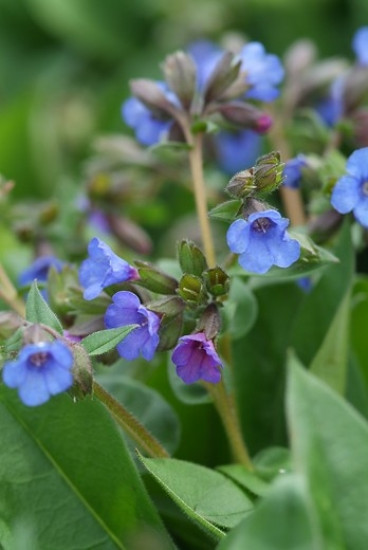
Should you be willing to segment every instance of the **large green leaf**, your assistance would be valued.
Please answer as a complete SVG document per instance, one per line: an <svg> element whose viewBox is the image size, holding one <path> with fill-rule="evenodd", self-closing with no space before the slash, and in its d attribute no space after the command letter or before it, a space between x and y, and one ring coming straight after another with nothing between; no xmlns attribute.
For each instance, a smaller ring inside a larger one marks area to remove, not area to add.
<svg viewBox="0 0 368 550"><path fill-rule="evenodd" d="M277 480L266 497L249 517L242 521L218 546L218 550L319 550L323 550L318 541L318 535L314 531L305 487L300 476L288 475Z"/></svg>
<svg viewBox="0 0 368 550"><path fill-rule="evenodd" d="M296 351L304 365L309 366L323 343L342 301L351 286L354 263L354 253L351 242L350 227L347 222L343 227L334 251L340 262L328 268L314 288L306 297L294 325L294 329L291 340L292 346Z"/></svg>
<svg viewBox="0 0 368 550"><path fill-rule="evenodd" d="M57 396L42 407L28 408L22 405L12 391L3 386L0 390L0 428L1 434L0 461L0 516L6 524L15 527L23 522L32 526L38 548L61 550L68 548L130 549L135 547L140 537L148 532L161 548L172 548L156 512L147 496L120 435L103 405L89 398L75 403L66 395Z"/></svg>
<svg viewBox="0 0 368 550"><path fill-rule="evenodd" d="M258 303L258 317L253 327L246 336L237 340L233 344L233 362L234 366L235 390L245 438L249 448L252 454L270 445L284 445L286 440L286 433L284 417L284 393L286 350L289 344L290 334L297 315L300 302L304 297L303 293L295 283L287 283L256 288L254 292Z"/></svg>
<svg viewBox="0 0 368 550"><path fill-rule="evenodd" d="M339 393L344 394L346 383L346 378L348 362L349 342L350 295L350 291L348 290L339 307L333 319L321 346L314 357L310 367L310 371L324 381Z"/></svg>
<svg viewBox="0 0 368 550"><path fill-rule="evenodd" d="M189 517L218 538L220 538L225 534L217 526L228 528L235 526L253 507L252 502L237 486L224 476L219 473L199 465L175 459L146 459L141 457L142 462L162 487Z"/></svg>
<svg viewBox="0 0 368 550"><path fill-rule="evenodd" d="M368 424L351 406L328 387L299 366L298 361L292 356L287 398L287 413L290 430L294 466L306 479L318 516L319 528L323 536L323 550L363 550L367 549L368 533L367 513L368 493Z"/></svg>

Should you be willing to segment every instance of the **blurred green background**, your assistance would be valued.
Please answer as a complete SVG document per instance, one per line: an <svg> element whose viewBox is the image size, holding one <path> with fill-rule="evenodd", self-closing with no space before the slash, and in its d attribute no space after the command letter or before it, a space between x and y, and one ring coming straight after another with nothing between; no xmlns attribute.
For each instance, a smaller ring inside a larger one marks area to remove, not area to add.
<svg viewBox="0 0 368 550"><path fill-rule="evenodd" d="M269 51L282 55L293 41L307 36L315 41L321 56L343 55L352 58L350 43L355 30L368 22L368 0L228 0L142 0L135 2L126 0L0 0L0 173L16 182L14 197L51 197L57 185L67 180L78 183L82 161L88 155L90 143L96 135L106 132L121 132L126 130L120 116L120 105L129 93L128 80L134 76L159 77L159 63L166 54L199 38L221 40L225 34L230 39L238 34L263 42Z"/></svg>

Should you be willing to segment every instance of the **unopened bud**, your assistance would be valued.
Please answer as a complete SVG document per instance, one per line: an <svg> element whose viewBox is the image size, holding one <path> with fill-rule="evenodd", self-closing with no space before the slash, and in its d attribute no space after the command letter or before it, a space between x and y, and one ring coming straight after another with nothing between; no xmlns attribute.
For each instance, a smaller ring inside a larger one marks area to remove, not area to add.
<svg viewBox="0 0 368 550"><path fill-rule="evenodd" d="M216 304L212 303L213 304L209 304L203 313L198 323L197 330L200 331L204 331L207 340L213 340L218 334L220 330L221 326L221 319L219 313L218 308Z"/></svg>
<svg viewBox="0 0 368 550"><path fill-rule="evenodd" d="M106 216L111 233L123 244L139 254L149 254L152 249L152 242L148 234L139 226L131 220L120 215L118 216L114 214L110 214Z"/></svg>
<svg viewBox="0 0 368 550"><path fill-rule="evenodd" d="M284 163L280 163L280 154L276 151L271 152L271 153L264 155L258 159L254 168L255 185L257 190L262 193L268 193L273 191L279 187L282 182L283 176Z"/></svg>
<svg viewBox="0 0 368 550"><path fill-rule="evenodd" d="M229 290L229 278L227 274L218 266L214 267L205 271L203 276L207 289L209 293L216 297L223 296L227 294Z"/></svg>
<svg viewBox="0 0 368 550"><path fill-rule="evenodd" d="M205 104L215 100L221 99L228 88L234 83L238 76L241 64L240 60L236 60L234 54L230 52L226 52L222 57L216 66L210 78L204 91L204 96Z"/></svg>
<svg viewBox="0 0 368 550"><path fill-rule="evenodd" d="M169 317L175 316L183 312L184 308L185 308L185 304L181 298L177 296L168 296L158 300L154 301L147 304L147 308L152 311L156 313L162 314Z"/></svg>
<svg viewBox="0 0 368 550"><path fill-rule="evenodd" d="M226 191L232 196L236 198L244 198L249 196L253 194L256 188L255 185L255 180L254 175L252 167L251 169L244 170L237 173L233 176L229 182L226 187Z"/></svg>
<svg viewBox="0 0 368 550"><path fill-rule="evenodd" d="M250 104L238 101L234 101L218 105L216 110L227 120L243 128L250 128L259 133L264 133L272 126L272 120L271 116Z"/></svg>
<svg viewBox="0 0 368 550"><path fill-rule="evenodd" d="M135 261L138 271L140 279L135 283L153 292L160 294L175 294L178 287L178 282L177 280L158 269L150 263L142 261Z"/></svg>
<svg viewBox="0 0 368 550"><path fill-rule="evenodd" d="M180 313L172 317L164 317L161 321L159 332L159 340L158 351L165 351L171 349L176 345L178 340L182 333L183 325L183 315L184 314Z"/></svg>
<svg viewBox="0 0 368 550"><path fill-rule="evenodd" d="M184 273L192 274L197 276L201 276L204 270L206 270L208 266L204 255L198 246L193 242L189 240L182 240L178 246L178 257L181 268Z"/></svg>
<svg viewBox="0 0 368 550"><path fill-rule="evenodd" d="M134 96L147 106L150 110L154 112L156 117L164 119L171 117L174 109L175 109L174 105L168 100L165 94L155 81L145 79L137 79L130 82L131 91Z"/></svg>
<svg viewBox="0 0 368 550"><path fill-rule="evenodd" d="M260 200L250 197L245 200L244 203L242 211L242 217L246 219L252 214L258 212L262 212L268 210L272 207L266 203Z"/></svg>
<svg viewBox="0 0 368 550"><path fill-rule="evenodd" d="M204 302L206 298L206 291L203 283L201 278L194 275L188 274L184 274L179 283L178 294L187 302L198 305Z"/></svg>
<svg viewBox="0 0 368 550"><path fill-rule="evenodd" d="M192 58L184 52L179 51L171 55L167 56L163 65L163 70L167 84L180 100L184 108L189 108L195 93L196 87L196 67Z"/></svg>

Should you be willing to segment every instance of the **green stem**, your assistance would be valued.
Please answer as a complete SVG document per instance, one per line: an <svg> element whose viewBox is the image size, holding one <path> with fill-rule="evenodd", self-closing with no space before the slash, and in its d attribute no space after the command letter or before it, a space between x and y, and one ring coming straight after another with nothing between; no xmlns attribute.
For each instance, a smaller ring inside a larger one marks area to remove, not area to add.
<svg viewBox="0 0 368 550"><path fill-rule="evenodd" d="M110 394L99 384L95 381L93 381L93 393L107 408L117 422L141 448L145 450L150 457L157 458L167 458L170 456L167 452L161 445L146 429L143 425Z"/></svg>
<svg viewBox="0 0 368 550"><path fill-rule="evenodd" d="M206 388L213 398L215 406L220 416L229 440L234 458L237 462L241 464L250 471L252 471L253 467L250 456L243 439L233 396L227 393L226 389L222 380L217 384L213 384L205 383Z"/></svg>

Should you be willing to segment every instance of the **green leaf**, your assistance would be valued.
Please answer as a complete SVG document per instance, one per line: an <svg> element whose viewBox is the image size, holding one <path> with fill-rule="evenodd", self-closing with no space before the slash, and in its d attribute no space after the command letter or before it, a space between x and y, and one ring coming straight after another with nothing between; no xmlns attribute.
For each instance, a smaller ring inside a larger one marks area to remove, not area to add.
<svg viewBox="0 0 368 550"><path fill-rule="evenodd" d="M257 454L253 459L253 463L255 467L256 473L269 482L280 474L290 473L292 469L290 449L280 447L268 447Z"/></svg>
<svg viewBox="0 0 368 550"><path fill-rule="evenodd" d="M60 322L47 303L39 291L36 280L34 281L31 286L27 299L26 306L26 319L32 323L41 323L53 329L61 334L63 333L63 328Z"/></svg>
<svg viewBox="0 0 368 550"><path fill-rule="evenodd" d="M66 394L54 397L42 407L29 408L20 403L14 391L1 386L0 391L0 426L2 441L0 449L0 509L3 520L8 524L26 523L32 526L37 548L60 550L74 548L131 549L143 534L148 533L160 548L173 549L157 514L148 497L120 435L105 407L96 400L88 398L74 403Z"/></svg>
<svg viewBox="0 0 368 550"><path fill-rule="evenodd" d="M222 203L213 208L209 212L209 216L214 219L218 219L219 220L232 222L237 215L242 205L242 200L238 199L234 199Z"/></svg>
<svg viewBox="0 0 368 550"><path fill-rule="evenodd" d="M260 496L264 496L267 492L270 486L265 481L252 472L248 470L243 466L239 464L231 464L227 465L221 466L217 468L218 471L231 479L239 485L249 491L255 495Z"/></svg>
<svg viewBox="0 0 368 550"><path fill-rule="evenodd" d="M258 305L254 294L248 285L243 282L239 277L233 277L231 284L229 296L229 300L226 301L224 309L225 314L228 321L228 329L233 340L239 339L246 335L255 323L258 313Z"/></svg>
<svg viewBox="0 0 368 550"><path fill-rule="evenodd" d="M135 329L138 325L127 325L127 326L110 329L102 330L89 335L82 340L81 343L86 350L91 356L100 355L112 349L124 339L131 331Z"/></svg>
<svg viewBox="0 0 368 550"><path fill-rule="evenodd" d="M319 527L324 539L323 548L327 550L351 549L358 550L365 550L367 546L368 534L367 514L368 488L367 470L368 460L368 424L350 405L323 383L303 369L297 359L292 356L289 361L289 380L287 396L287 413L290 430L293 460L296 468L306 479L318 516Z"/></svg>
<svg viewBox="0 0 368 550"><path fill-rule="evenodd" d="M253 514L244 520L218 545L217 550L313 550L323 550L319 544L318 535L314 531L313 521L309 509L308 496L301 476L288 475L278 479L269 492L266 498L260 501Z"/></svg>
<svg viewBox="0 0 368 550"><path fill-rule="evenodd" d="M346 295L351 286L354 262L354 253L351 242L349 223L345 223L334 251L341 262L328 268L311 292L306 296L295 321L293 333L291 337L291 345L295 350L297 355L305 365L310 365L316 354L321 347L340 306L342 298Z"/></svg>
<svg viewBox="0 0 368 550"><path fill-rule="evenodd" d="M348 359L349 343L350 294L349 290L342 300L338 310L326 334L324 341L314 357L309 369L314 374L329 385L339 393L344 394L345 389Z"/></svg>
<svg viewBox="0 0 368 550"><path fill-rule="evenodd" d="M155 478L162 487L189 517L220 539L225 534L216 525L227 528L234 527L248 513L252 510L253 505L249 498L234 484L228 479L219 473L199 465L175 459L146 459L140 456L140 458L147 469Z"/></svg>
<svg viewBox="0 0 368 550"><path fill-rule="evenodd" d="M164 447L171 454L175 451L179 443L180 437L180 428L179 419L175 412L159 393L153 389L146 386L142 383L123 374L119 373L112 374L108 373L97 376L97 380L129 411L142 423L145 427Z"/></svg>

